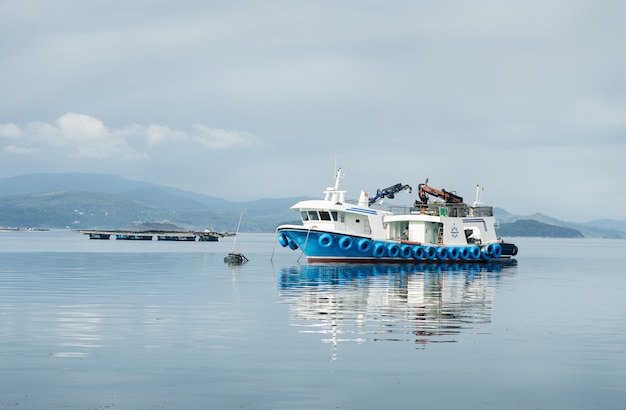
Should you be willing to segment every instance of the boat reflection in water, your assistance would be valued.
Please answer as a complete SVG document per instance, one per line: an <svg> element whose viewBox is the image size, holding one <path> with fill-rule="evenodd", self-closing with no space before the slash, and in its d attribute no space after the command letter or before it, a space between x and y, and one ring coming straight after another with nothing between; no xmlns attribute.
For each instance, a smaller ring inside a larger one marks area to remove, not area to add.
<svg viewBox="0 0 626 410"><path fill-rule="evenodd" d="M402 341L414 342L422 349L429 343L456 342L461 331L478 328L491 320L491 311L497 283L504 276L514 274L517 262L512 260L505 264L498 262L479 264L313 264L281 269L278 279L279 302L291 304L291 319L301 333L321 333L323 343L333 343L334 351L341 342Z"/></svg>

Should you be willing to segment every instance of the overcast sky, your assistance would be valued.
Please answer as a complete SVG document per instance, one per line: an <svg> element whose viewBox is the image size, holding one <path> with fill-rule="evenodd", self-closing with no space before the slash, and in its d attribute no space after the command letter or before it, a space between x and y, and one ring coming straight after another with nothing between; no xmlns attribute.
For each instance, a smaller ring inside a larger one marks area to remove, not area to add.
<svg viewBox="0 0 626 410"><path fill-rule="evenodd" d="M586 221L603 218L626 219L626 52L626 2L595 0L552 1L548 0L348 1L74 0L0 0L0 178L38 172L81 172L104 173L177 187L236 201L320 194L333 180L334 166L339 164L346 173L342 185L354 199L361 189L372 192L399 182L415 187L429 177L430 186L455 191L472 202L477 184L484 186L483 201L522 216L538 212L569 221ZM396 198L399 203L412 202L414 194Z"/></svg>

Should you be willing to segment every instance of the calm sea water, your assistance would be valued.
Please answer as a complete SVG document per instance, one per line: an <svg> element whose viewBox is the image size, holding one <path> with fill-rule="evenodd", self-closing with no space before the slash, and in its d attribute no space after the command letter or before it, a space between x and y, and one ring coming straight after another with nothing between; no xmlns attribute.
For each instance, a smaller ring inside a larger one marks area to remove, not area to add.
<svg viewBox="0 0 626 410"><path fill-rule="evenodd" d="M0 408L43 409L559 409L624 409L626 400L626 241L516 238L521 253L511 266L424 265L308 265L298 262L299 253L274 245L274 234L239 234L235 248L251 260L243 266L229 266L222 261L233 245L231 237L216 243L100 241L67 231L42 232L0 232Z"/></svg>

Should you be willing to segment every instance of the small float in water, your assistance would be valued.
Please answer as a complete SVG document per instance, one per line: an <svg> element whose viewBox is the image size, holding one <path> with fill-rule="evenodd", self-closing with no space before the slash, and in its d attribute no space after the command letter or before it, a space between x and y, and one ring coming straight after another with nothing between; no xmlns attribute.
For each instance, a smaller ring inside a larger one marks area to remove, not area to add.
<svg viewBox="0 0 626 410"><path fill-rule="evenodd" d="M227 254L224 258L224 262L230 264L241 264L245 263L249 261L243 254L231 252Z"/></svg>
<svg viewBox="0 0 626 410"><path fill-rule="evenodd" d="M237 227L235 236L232 247L231 252L227 254L224 258L224 262L230 264L230 265L241 264L245 263L249 261L244 255L240 253L236 253L235 250L236 240L238 235L241 222L243 214L245 211L245 209L242 209L240 215L239 221Z"/></svg>

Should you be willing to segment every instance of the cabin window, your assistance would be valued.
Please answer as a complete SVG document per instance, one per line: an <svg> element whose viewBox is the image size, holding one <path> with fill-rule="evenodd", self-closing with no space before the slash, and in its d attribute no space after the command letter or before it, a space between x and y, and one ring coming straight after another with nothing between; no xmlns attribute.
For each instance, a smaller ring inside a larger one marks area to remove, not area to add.
<svg viewBox="0 0 626 410"><path fill-rule="evenodd" d="M319 220L319 217L317 211L308 211L309 215L309 219L312 220Z"/></svg>
<svg viewBox="0 0 626 410"><path fill-rule="evenodd" d="M337 211L331 211L332 219L335 221L339 220L338 219L338 215Z"/></svg>
<svg viewBox="0 0 626 410"><path fill-rule="evenodd" d="M303 221L307 221L309 219L308 217L308 213L305 211L301 211L301 217Z"/></svg>
<svg viewBox="0 0 626 410"><path fill-rule="evenodd" d="M331 221L331 218L329 212L325 211L319 211L319 215L321 220L326 221Z"/></svg>

